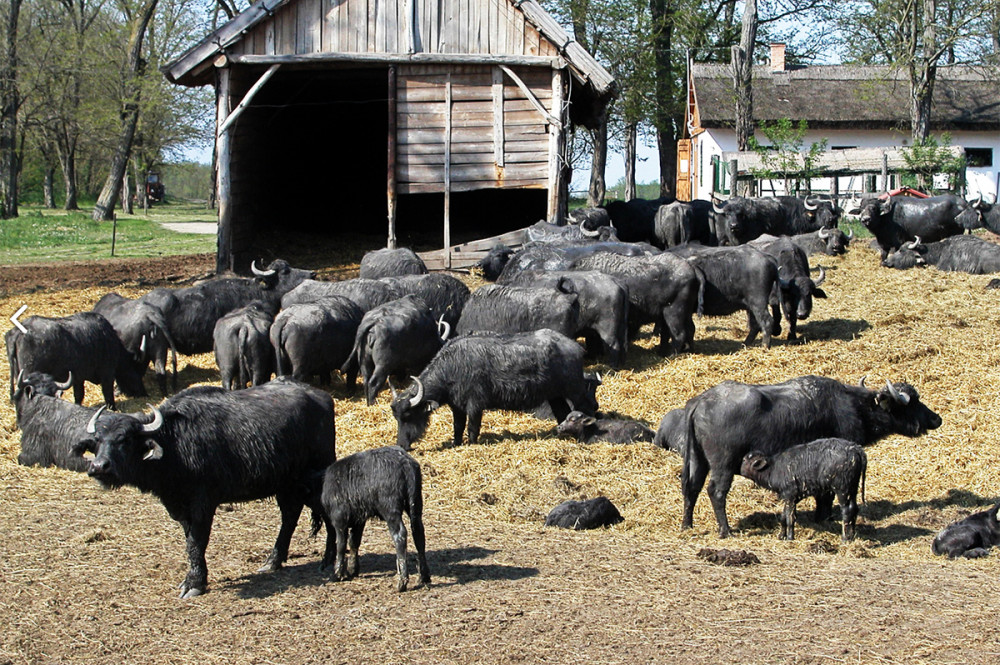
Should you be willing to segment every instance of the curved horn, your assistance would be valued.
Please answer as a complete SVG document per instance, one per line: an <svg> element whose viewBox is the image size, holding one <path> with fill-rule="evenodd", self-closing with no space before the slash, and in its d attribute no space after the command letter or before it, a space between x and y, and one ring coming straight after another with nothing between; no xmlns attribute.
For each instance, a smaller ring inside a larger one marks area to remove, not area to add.
<svg viewBox="0 0 1000 665"><path fill-rule="evenodd" d="M813 211L817 210L820 204L810 204L810 201L808 197L806 197L803 202L803 204L806 210Z"/></svg>
<svg viewBox="0 0 1000 665"><path fill-rule="evenodd" d="M143 357L145 357L147 341L147 335L143 334L140 345L139 350Z"/></svg>
<svg viewBox="0 0 1000 665"><path fill-rule="evenodd" d="M416 394L412 397L409 403L409 407L413 408L419 405L423 400L424 392L424 388L419 378L415 376L411 376L411 378L417 386L417 390Z"/></svg>
<svg viewBox="0 0 1000 665"><path fill-rule="evenodd" d="M823 227L818 230L818 238L825 240L830 237L830 231L825 227Z"/></svg>
<svg viewBox="0 0 1000 665"><path fill-rule="evenodd" d="M854 236L853 231L853 229L849 228L846 238L849 240L852 240Z"/></svg>
<svg viewBox="0 0 1000 665"><path fill-rule="evenodd" d="M392 383L391 378L387 378L386 382L391 392L393 402L398 398L398 394L395 388Z"/></svg>
<svg viewBox="0 0 1000 665"><path fill-rule="evenodd" d="M256 260L254 260L251 265L251 269L254 275L261 277L273 276L276 272L276 270L262 270L256 267Z"/></svg>
<svg viewBox="0 0 1000 665"><path fill-rule="evenodd" d="M971 205L974 208L978 209L982 202L982 193L980 192L975 202L972 202Z"/></svg>
<svg viewBox="0 0 1000 665"><path fill-rule="evenodd" d="M866 382L867 375L863 375L860 379L858 383L858 386L863 388L866 387L865 384L865 380Z"/></svg>
<svg viewBox="0 0 1000 665"><path fill-rule="evenodd" d="M106 403L100 407L94 414L88 423L85 431L89 434L96 434L96 424L99 418L104 411L107 407Z"/></svg>
<svg viewBox="0 0 1000 665"><path fill-rule="evenodd" d="M908 404L910 398L909 395L903 394L896 390L892 383L887 379L886 386L888 390L890 395L894 401L900 404L904 405Z"/></svg>
<svg viewBox="0 0 1000 665"><path fill-rule="evenodd" d="M451 327L449 323L444 320L444 315L442 315L438 322L438 326L439 336L442 342L447 341L450 335L451 331Z"/></svg>
<svg viewBox="0 0 1000 665"><path fill-rule="evenodd" d="M586 237L599 237L599 230L589 230L583 226L582 222L579 227L582 235Z"/></svg>
<svg viewBox="0 0 1000 665"><path fill-rule="evenodd" d="M814 281L814 285L818 287L822 284L825 280L826 275L825 270L821 265L819 268L819 274L818 278Z"/></svg>
<svg viewBox="0 0 1000 665"><path fill-rule="evenodd" d="M66 390L73 386L73 376L71 370L68 374L68 378L67 381L63 383L55 382L55 386L60 390ZM20 381L20 374L19 376L19 383Z"/></svg>
<svg viewBox="0 0 1000 665"><path fill-rule="evenodd" d="M724 212L724 206L720 207L716 202L716 201L713 197L712 200L712 205L713 211L717 214L723 214Z"/></svg>
<svg viewBox="0 0 1000 665"><path fill-rule="evenodd" d="M157 408L157 407L150 404L147 404L153 412L154 416L153 422L143 425L143 432L148 433L153 433L159 430L163 423L163 418L161 413Z"/></svg>
<svg viewBox="0 0 1000 665"><path fill-rule="evenodd" d="M911 250L915 250L917 246L921 244L921 240L919 236L915 236L915 240L912 242L904 245L905 248Z"/></svg>
<svg viewBox="0 0 1000 665"><path fill-rule="evenodd" d="M18 373L15 384L18 389L21 389L23 386L23 382L22 378L23 378L24 371L22 368Z"/></svg>

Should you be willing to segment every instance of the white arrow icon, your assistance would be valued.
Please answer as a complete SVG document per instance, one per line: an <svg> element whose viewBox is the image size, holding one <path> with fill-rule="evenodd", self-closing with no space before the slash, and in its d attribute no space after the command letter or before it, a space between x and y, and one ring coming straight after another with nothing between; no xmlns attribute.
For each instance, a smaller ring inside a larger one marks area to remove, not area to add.
<svg viewBox="0 0 1000 665"><path fill-rule="evenodd" d="M23 314L27 310L27 305L22 305L13 316L10 317L10 321L24 334L28 334L28 330L24 326L24 325L17 320L19 316Z"/></svg>

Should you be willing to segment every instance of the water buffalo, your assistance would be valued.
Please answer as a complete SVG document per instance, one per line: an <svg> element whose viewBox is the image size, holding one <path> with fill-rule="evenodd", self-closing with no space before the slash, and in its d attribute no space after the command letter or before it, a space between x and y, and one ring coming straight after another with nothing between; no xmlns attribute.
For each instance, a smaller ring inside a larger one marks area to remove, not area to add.
<svg viewBox="0 0 1000 665"><path fill-rule="evenodd" d="M790 196L748 198L735 196L726 201L723 206L715 204L716 228L720 241L730 245L742 244L765 234L778 235L794 235L814 231L819 229L836 227L839 217L839 208L835 208L831 202Z"/></svg>
<svg viewBox="0 0 1000 665"><path fill-rule="evenodd" d="M826 299L827 295L820 286L825 280L825 272L822 267L816 280L811 279L808 258L805 252L788 236L776 237L764 234L749 243L774 259L778 267L779 287L780 294L772 293L772 317L777 320L783 312L789 327L787 339L791 341L797 339L797 321L806 319L811 313L814 298ZM774 299L775 295L779 295L780 309Z"/></svg>
<svg viewBox="0 0 1000 665"><path fill-rule="evenodd" d="M213 334L215 358L220 371L222 387L228 390L242 389L249 385L260 385L268 381L276 369L276 360L269 333L275 317L272 307L262 301L256 301L223 316L217 321Z"/></svg>
<svg viewBox="0 0 1000 665"><path fill-rule="evenodd" d="M558 281L555 287L537 286L483 285L472 293L456 326L456 333L462 335L478 331L491 331L499 333L519 333L548 328L574 339L581 330L579 296Z"/></svg>
<svg viewBox="0 0 1000 665"><path fill-rule="evenodd" d="M65 383L57 383L47 374L33 372L26 375L21 371L15 381L16 388L12 398L15 407L16 425L21 431L20 443L21 451L18 456L18 463L22 465L54 466L78 472L85 472L90 462L75 455L72 450L96 409L80 406L59 398L62 392L72 386L72 377Z"/></svg>
<svg viewBox="0 0 1000 665"><path fill-rule="evenodd" d="M654 220L654 233L658 246L668 248L689 242L693 238L694 210L690 203L679 201L674 201L661 206L656 213Z"/></svg>
<svg viewBox="0 0 1000 665"><path fill-rule="evenodd" d="M332 296L344 297L355 303L363 313L397 298L400 294L390 284L383 280L357 278L331 282L327 281L305 280L281 298L281 308L286 309L294 305L316 303Z"/></svg>
<svg viewBox="0 0 1000 665"><path fill-rule="evenodd" d="M937 555L945 555L949 558L963 557L968 558L980 558L987 555L992 547L1000 543L1000 523L997 519L997 514L1000 509L1000 502L990 509L976 513L953 523L941 530L935 537L932 543L932 552Z"/></svg>
<svg viewBox="0 0 1000 665"><path fill-rule="evenodd" d="M589 416L581 412L573 410L566 417L557 427L557 433L561 436L569 436L582 443L604 442L618 444L633 443L639 441L652 442L655 434L647 425L632 419Z"/></svg>
<svg viewBox="0 0 1000 665"><path fill-rule="evenodd" d="M886 257L883 265L899 269L911 268L915 266L932 265L940 270L962 272L973 274L986 274L1000 272L1000 246L973 235L959 235L945 238L936 242L923 243L919 237L912 242L905 243L897 250Z"/></svg>
<svg viewBox="0 0 1000 665"><path fill-rule="evenodd" d="M270 328L269 335L276 359L277 374L281 376L290 375L300 381L316 375L324 385L328 383L332 372L343 367L353 347L357 331L364 314L359 306L347 298L332 296L316 302L289 306L278 314ZM350 391L354 390L357 368L350 367L345 376L345 383Z"/></svg>
<svg viewBox="0 0 1000 665"><path fill-rule="evenodd" d="M888 197L884 199L868 198L860 208L860 220L874 236L880 248L882 261L886 259L889 253L896 251L905 243L919 237L926 242L934 242L950 236L961 235L966 229L964 222L975 224L971 228L979 226L978 220L962 213L969 209L969 203L960 197L951 194L924 198L901 196Z"/></svg>
<svg viewBox="0 0 1000 665"><path fill-rule="evenodd" d="M809 233L790 235L791 240L805 252L807 256L820 253L832 256L842 255L846 253L849 244L854 236L853 231L849 229L847 233L835 228L833 229L822 228Z"/></svg>
<svg viewBox="0 0 1000 665"><path fill-rule="evenodd" d="M970 206L968 210L963 213L957 221L966 229L981 227L985 228L996 234L1000 235L1000 208L997 204L995 197L992 203L984 201L982 195L979 195L976 200L970 202Z"/></svg>
<svg viewBox="0 0 1000 665"><path fill-rule="evenodd" d="M388 285L396 298L412 295L419 297L429 308L432 318L436 321L443 321L454 328L470 295L470 290L462 281L450 275L439 273L425 275L410 275L381 278L379 281Z"/></svg>
<svg viewBox="0 0 1000 665"><path fill-rule="evenodd" d="M663 197L650 200L637 198L626 201L617 200L609 202L603 206L608 214L619 239L625 242L635 242L656 243L656 237L654 226L655 217L660 207L673 201L673 197Z"/></svg>
<svg viewBox="0 0 1000 665"><path fill-rule="evenodd" d="M152 362L160 391L165 394L167 390L166 370L168 351L172 353L173 389L177 390L177 350L165 318L158 308L140 300L126 298L116 293L108 293L101 297L95 305L93 311L105 317L115 330L126 349L139 360L146 363Z"/></svg>
<svg viewBox="0 0 1000 665"><path fill-rule="evenodd" d="M598 226L592 230L579 224L571 223L562 226L543 221L540 221L526 229L527 242L559 242L570 240L618 241L617 236L613 227L609 225Z"/></svg>
<svg viewBox="0 0 1000 665"><path fill-rule="evenodd" d="M543 271L566 270L575 262L595 254L616 254L626 256L640 256L659 253L658 249L649 244L625 242L596 242L567 241L560 243L531 243L526 245L508 259L496 281L501 284L510 284L517 280L519 273L530 270Z"/></svg>
<svg viewBox="0 0 1000 665"><path fill-rule="evenodd" d="M197 387L184 390L154 408L152 417L104 412L103 408L94 414L86 428L86 436L73 447L76 454L94 453L87 472L108 490L128 485L157 496L173 519L180 523L184 531L190 568L180 587L182 599L200 595L207 590L206 550L216 509L223 503L243 502L275 496L281 513L281 527L272 550L260 570L275 571L286 561L290 541L309 492L310 478L324 471L335 459L334 403L327 393L292 380L277 379L269 383L230 393L217 387ZM315 517L323 508L316 502L310 504Z"/></svg>
<svg viewBox="0 0 1000 665"><path fill-rule="evenodd" d="M410 248L399 248L395 249L384 248L368 252L362 257L359 269L359 277L363 279L374 279L404 275L419 275L428 273L428 269L422 260Z"/></svg>
<svg viewBox="0 0 1000 665"><path fill-rule="evenodd" d="M685 408L686 431L681 485L684 498L683 528L691 528L695 503L710 471L712 476L708 489L721 538L731 535L726 510L726 500L734 475L739 473L743 457L754 448L768 455L820 438L837 437L862 445L871 444L891 434L918 436L941 425L941 418L920 401L917 391L907 383L887 383L881 390L870 390L863 385L851 386L829 378L809 375L770 385L754 385L727 381L705 391L688 401ZM817 499L817 520L826 519L832 504L832 496L823 493Z"/></svg>
<svg viewBox="0 0 1000 665"><path fill-rule="evenodd" d="M583 501L568 500L555 507L546 518L543 525L578 530L593 529L617 524L625 521L619 511L610 500L602 496Z"/></svg>

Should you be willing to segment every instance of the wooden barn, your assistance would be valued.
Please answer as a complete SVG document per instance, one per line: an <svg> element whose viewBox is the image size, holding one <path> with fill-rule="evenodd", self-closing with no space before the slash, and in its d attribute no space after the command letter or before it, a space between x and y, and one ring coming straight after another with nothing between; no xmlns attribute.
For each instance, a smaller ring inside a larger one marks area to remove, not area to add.
<svg viewBox="0 0 1000 665"><path fill-rule="evenodd" d="M218 268L245 271L253 257L258 233L296 226L311 233L385 232L389 248L419 232L440 238L441 263L450 268L452 242L516 229L542 219L558 220L565 211L570 173L566 140L574 125L596 127L616 89L614 79L533 0L261 0L162 68L169 81L188 86L215 85L217 104L216 156L219 209Z"/></svg>

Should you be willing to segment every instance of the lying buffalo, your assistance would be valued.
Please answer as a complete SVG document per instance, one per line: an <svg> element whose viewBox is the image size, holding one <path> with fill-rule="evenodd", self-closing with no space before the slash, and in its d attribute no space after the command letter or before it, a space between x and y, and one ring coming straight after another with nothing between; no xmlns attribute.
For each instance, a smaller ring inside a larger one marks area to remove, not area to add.
<svg viewBox="0 0 1000 665"><path fill-rule="evenodd" d="M915 266L932 265L943 271L965 272L972 274L986 274L1000 272L1000 246L973 235L960 235L946 238L936 242L923 243L919 237L912 242L905 243L896 251L889 254L884 261L885 266L900 269L911 268Z"/></svg>

